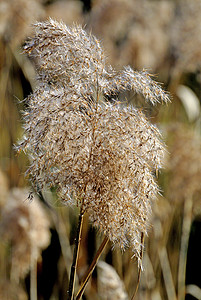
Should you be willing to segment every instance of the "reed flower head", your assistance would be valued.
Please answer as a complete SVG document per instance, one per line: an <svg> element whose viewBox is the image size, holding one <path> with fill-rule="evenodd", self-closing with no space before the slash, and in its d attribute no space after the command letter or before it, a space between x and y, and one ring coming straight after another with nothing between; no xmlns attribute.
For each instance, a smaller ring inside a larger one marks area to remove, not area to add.
<svg viewBox="0 0 201 300"><path fill-rule="evenodd" d="M115 270L112 266L103 261L100 261L97 266L98 268L98 289L99 295L103 300L107 299L126 300L128 299L128 296L125 290L124 284L123 283L121 279Z"/></svg>
<svg viewBox="0 0 201 300"><path fill-rule="evenodd" d="M200 183L201 173L201 142L200 135L196 132L178 124L174 124L169 130L171 144L170 142L169 145L170 155L168 161L167 168L170 172L170 176L169 189L171 191L168 196L170 200L175 201L180 203L184 201L189 198L193 198L194 200L198 200L200 208L200 197L201 187Z"/></svg>
<svg viewBox="0 0 201 300"><path fill-rule="evenodd" d="M121 65L130 64L139 69L143 67L150 68L158 73L160 69L162 73L167 66L174 68L175 75L180 77L182 73L200 71L201 51L201 28L200 24L201 14L201 0L156 1L144 0L146 1L136 0L95 0L89 19L89 26L96 35L104 40L104 44L111 57L112 64L117 66Z"/></svg>
<svg viewBox="0 0 201 300"><path fill-rule="evenodd" d="M170 30L170 43L172 46L172 50L174 54L175 66L178 72L194 72L201 69L201 50L200 52L201 45L201 28L200 24L201 14L201 1L197 0L188 1L186 0L176 2L175 16L175 20L171 23Z"/></svg>
<svg viewBox="0 0 201 300"><path fill-rule="evenodd" d="M152 201L156 196L158 189L152 172L161 168L164 152L164 146L161 141L158 129L149 122L141 111L133 107L124 107L116 102L112 104L105 99L124 90L132 90L136 93L140 93L154 104L159 101L168 102L168 95L144 72L135 72L129 66L118 73L105 63L105 55L98 40L93 36L87 33L80 27L69 27L50 19L49 21L35 24L36 35L25 47L25 51L32 55L36 62L39 81L39 87L28 97L29 109L24 113L25 125L25 135L19 148L29 152L31 164L27 172L36 188L41 189L47 187L56 186L59 194L63 200L70 204L76 204L89 214L91 221L114 242L119 244L123 249L127 246L131 246L135 256L140 257L141 231L146 234Z"/></svg>
<svg viewBox="0 0 201 300"><path fill-rule="evenodd" d="M0 42L7 43L13 48L19 45L27 36L30 32L30 24L34 22L36 19L41 18L44 14L41 2L43 1L37 0L1 0L0 3ZM4 46L1 44L1 48Z"/></svg>
<svg viewBox="0 0 201 300"><path fill-rule="evenodd" d="M0 299L13 300L17 300L15 299L22 300L28 300L28 297L26 293L19 284L14 284L16 283L5 280L1 279L0 282Z"/></svg>
<svg viewBox="0 0 201 300"><path fill-rule="evenodd" d="M173 18L174 1L159 1L123 0L98 0L94 2L89 19L89 26L92 30L99 38L103 38L104 45L110 54L110 59L113 65L121 65L130 64L136 68L140 69L144 67L149 68L158 72L158 70L167 58L167 49L169 46L169 25Z"/></svg>
<svg viewBox="0 0 201 300"><path fill-rule="evenodd" d="M12 259L11 257L12 269L11 276L18 282L20 278L24 278L29 270L30 266L30 262L31 256L34 252L34 259L37 260L40 256L43 249L47 247L50 241L50 233L49 229L50 223L45 213L43 208L36 197L34 197L33 202L25 202L29 193L27 189L13 188L8 195L8 198L2 210L1 220L0 225L0 237L12 243Z"/></svg>

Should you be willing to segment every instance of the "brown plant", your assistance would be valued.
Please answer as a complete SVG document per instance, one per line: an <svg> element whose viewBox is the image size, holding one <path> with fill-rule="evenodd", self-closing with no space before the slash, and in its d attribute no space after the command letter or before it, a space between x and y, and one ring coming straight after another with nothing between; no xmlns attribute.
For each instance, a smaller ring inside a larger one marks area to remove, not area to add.
<svg viewBox="0 0 201 300"><path fill-rule="evenodd" d="M79 26L68 27L62 23L49 19L49 21L35 24L35 36L27 42L24 49L35 61L40 86L27 98L29 109L24 113L25 127L24 137L18 148L28 152L31 164L27 171L36 190L40 191L46 188L56 187L58 194L66 203L80 207L80 212L72 266L70 278L68 299L73 300L75 277L84 213L88 213L91 221L106 237L100 247L103 251L108 239L124 249L130 246L140 265L142 257L143 238L147 231L152 202L156 198L158 191L153 172L161 168L164 152L164 147L158 129L149 122L140 110L119 103L117 95L125 90L140 94L153 104L161 101L165 102L169 100L168 96L161 88L145 71L136 72L129 66L118 72L106 63L105 54L98 40ZM86 277L76 299L80 299L92 270L95 269L92 265Z"/></svg>
<svg viewBox="0 0 201 300"><path fill-rule="evenodd" d="M146 232L148 225L147 221L151 208L151 199L155 199L158 189L152 174L152 169L159 169L163 158L164 146L160 140L159 130L149 122L141 111L131 107L123 107L118 104L103 103L101 99L111 94L115 94L121 90L132 89L154 103L158 101L167 101L168 97L158 85L150 78L146 72L135 72L129 67L120 72L116 72L105 63L105 55L98 40L93 36L88 34L80 27L67 27L62 23L51 20L35 25L36 35L25 47L25 51L33 56L36 62L40 84L38 89L28 98L29 110L25 112L25 136L20 148L29 152L31 161L31 165L28 171L36 188L41 189L47 186L57 186L58 192L64 201L81 206L82 210L88 212L94 225L98 227L114 242L118 242L122 248L131 245L135 254L139 259L141 232Z"/></svg>
<svg viewBox="0 0 201 300"><path fill-rule="evenodd" d="M0 40L4 42L9 44L13 49L22 42L24 38L26 38L28 33L30 30L30 25L37 19L43 15L42 5L40 0L1 0L0 5Z"/></svg>
<svg viewBox="0 0 201 300"><path fill-rule="evenodd" d="M173 201L179 201L180 203L185 201L188 197L196 199L197 195L199 200L199 194L201 190L200 180L201 174L201 158L200 154L201 148L201 140L199 135L197 132L180 125L176 124L175 126L171 126L169 130L170 139L169 146L170 156L167 165L167 169L171 172L169 184L170 185L168 198Z"/></svg>
<svg viewBox="0 0 201 300"><path fill-rule="evenodd" d="M29 191L25 189L14 188L9 194L6 202L2 211L0 226L0 233L2 238L7 241L11 242L12 248L12 254L11 263L12 267L11 274L11 278L18 282L19 278L24 278L30 268L31 256L34 248L34 260L38 261L37 260L40 256L42 250L47 247L50 241L49 221L44 211L37 198L35 196L30 204L28 200Z"/></svg>
<svg viewBox="0 0 201 300"><path fill-rule="evenodd" d="M144 67L151 68L155 71L163 64L166 58L169 41L169 29L168 29L170 22L173 17L174 7L173 3L169 1L161 1L157 2L153 1L129 0L122 1L118 0L96 1L95 2L89 17L89 23L88 25L97 36L103 39L103 42L110 56L112 64L121 65L130 64L136 68L140 69Z"/></svg>
<svg viewBox="0 0 201 300"><path fill-rule="evenodd" d="M0 299L13 300L27 300L28 298L28 297L23 289L17 284L12 283L8 281L2 280L0 282Z"/></svg>
<svg viewBox="0 0 201 300"><path fill-rule="evenodd" d="M170 42L174 53L175 65L176 71L181 75L182 72L193 72L200 69L201 65L201 29L200 21L201 15L201 2L198 0L186 1L188 0L182 0L177 3L175 10L175 17L173 22L170 27Z"/></svg>
<svg viewBox="0 0 201 300"><path fill-rule="evenodd" d="M113 267L106 263L102 261L100 261L97 266L98 268L99 279L98 283L98 287L99 295L102 300L110 300L114 299L119 300L126 300L128 299L128 295L126 293L124 285L122 281L117 273Z"/></svg>

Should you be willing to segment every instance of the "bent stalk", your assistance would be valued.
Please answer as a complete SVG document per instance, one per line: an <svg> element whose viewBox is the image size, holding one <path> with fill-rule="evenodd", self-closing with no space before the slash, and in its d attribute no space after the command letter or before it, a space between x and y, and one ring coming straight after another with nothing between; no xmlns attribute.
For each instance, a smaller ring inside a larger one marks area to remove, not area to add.
<svg viewBox="0 0 201 300"><path fill-rule="evenodd" d="M98 250L88 270L84 277L80 288L76 296L76 300L79 300L82 296L83 294L90 277L91 277L93 271L97 264L98 260L100 257L107 244L109 240L109 238L107 237L105 237Z"/></svg>

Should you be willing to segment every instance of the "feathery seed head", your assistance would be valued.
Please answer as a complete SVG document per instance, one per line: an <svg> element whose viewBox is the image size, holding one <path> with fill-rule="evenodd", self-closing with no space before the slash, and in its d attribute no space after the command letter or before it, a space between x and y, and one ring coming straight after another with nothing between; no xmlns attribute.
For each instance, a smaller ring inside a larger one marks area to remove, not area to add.
<svg viewBox="0 0 201 300"><path fill-rule="evenodd" d="M105 55L98 40L93 35L89 34L79 26L67 27L63 22L59 23L51 19L48 21L35 24L35 37L28 42L24 48L25 52L29 54L35 58L36 62L39 79L49 84L59 87L65 87L65 89L72 89L80 95L88 96L93 94L98 85L100 91L105 95L125 90L132 90L136 93L140 93L153 104L160 101L169 102L168 95L163 91L159 85L154 82L146 72L134 72L131 67L127 67L123 71L117 72L109 65L106 66Z"/></svg>
<svg viewBox="0 0 201 300"><path fill-rule="evenodd" d="M37 189L56 186L60 197L69 204L76 204L89 213L91 221L114 242L119 244L123 250L127 246L132 246L135 256L140 258L141 232L146 233L151 209L151 204L157 193L158 189L152 172L161 168L164 152L164 146L161 141L159 130L147 120L143 113L133 107L121 107L117 101L114 105L99 100L110 93L128 89L142 94L153 103L160 101L167 101L168 97L156 83L144 72L135 72L129 67L118 73L106 65L104 53L95 37L88 34L79 26L68 28L64 24L50 20L43 23L36 24L36 37L26 45L25 51L32 54L36 60L40 83L38 89L28 97L29 110L25 112L25 133L24 138L19 148L27 151L30 156L31 164L27 172L31 177L33 183Z"/></svg>
<svg viewBox="0 0 201 300"><path fill-rule="evenodd" d="M127 300L128 298L124 285L121 279L113 267L105 262L104 261L100 261L97 266L98 268L98 292L102 300L103 299L110 299L123 300Z"/></svg>
<svg viewBox="0 0 201 300"><path fill-rule="evenodd" d="M47 217L43 208L36 197L34 197L34 201L31 203L25 202L29 193L29 191L25 189L13 188L8 196L8 198L2 210L2 216L0 226L0 237L6 239L12 242L12 267L14 271L13 277L17 282L20 278L24 278L29 270L30 266L30 258L34 250L35 255L34 259L38 259L43 249L47 247L50 241L50 233L49 229L50 223Z"/></svg>
<svg viewBox="0 0 201 300"><path fill-rule="evenodd" d="M43 1L37 0L1 0L0 3L0 43L4 42L9 43L10 47L13 49L21 43L27 36L30 32L30 26L35 20L44 16L44 12L41 3ZM1 43L1 49L3 47Z"/></svg>
<svg viewBox="0 0 201 300"><path fill-rule="evenodd" d="M167 196L173 201L184 202L187 198L200 199L201 185L200 186L201 170L201 141L200 136L197 132L188 129L178 124L174 124L169 130L171 141L169 146L170 150L170 154L169 158L167 162L167 168L170 172L170 180L169 184L171 193Z"/></svg>

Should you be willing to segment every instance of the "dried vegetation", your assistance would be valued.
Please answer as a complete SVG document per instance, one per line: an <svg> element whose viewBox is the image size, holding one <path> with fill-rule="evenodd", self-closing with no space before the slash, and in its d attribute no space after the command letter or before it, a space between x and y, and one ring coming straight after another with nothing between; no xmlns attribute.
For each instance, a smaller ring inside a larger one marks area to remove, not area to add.
<svg viewBox="0 0 201 300"><path fill-rule="evenodd" d="M1 235L0 252L0 299L26 299L35 292L25 285L36 276L36 260L38 281L38 298L53 297L57 299L59 294L65 299L72 256L72 249L78 212L77 206L85 212L75 291L100 242L100 237L91 225L110 238L111 242L103 252L101 260L113 266L118 274L102 261L89 282L85 294L86 299L130 299L137 283L137 264L132 256L141 259L141 232L146 233L143 263L144 269L136 299L170 300L174 299L183 300L188 293L199 299L201 284L197 271L200 261L199 253L200 243L196 235L200 225L200 108L193 113L193 109L200 107L201 5L199 0L160 1L142 0L91 1L91 8L80 1L43 1L1 0L0 5L0 141L0 203L0 231ZM31 182L37 191L51 189L40 195L40 199L26 200L30 192L25 188L29 184L24 178L27 167ZM29 155L29 161L22 151L17 157L13 145L22 135L25 128L25 134L20 147ZM167 144L165 167L163 171L164 143L159 130L152 122L158 124ZM154 73L164 85L163 90L147 72ZM173 97L171 105L155 105L169 100L165 88ZM191 90L192 98L189 93L180 94L182 86ZM48 262L48 275L45 275L47 257L52 250L51 258ZM43 276L53 281L47 288ZM118 245L127 251L122 252L117 246L111 252L111 245ZM22 56L22 44L28 39L23 51L27 53ZM59 204L58 195L68 205ZM65 23L47 20L49 16ZM20 123L23 109L24 129ZM154 176L159 175L159 189ZM44 199L48 202L43 207L40 202ZM159 190L161 195L155 202ZM34 31L31 26L35 22Z"/></svg>

